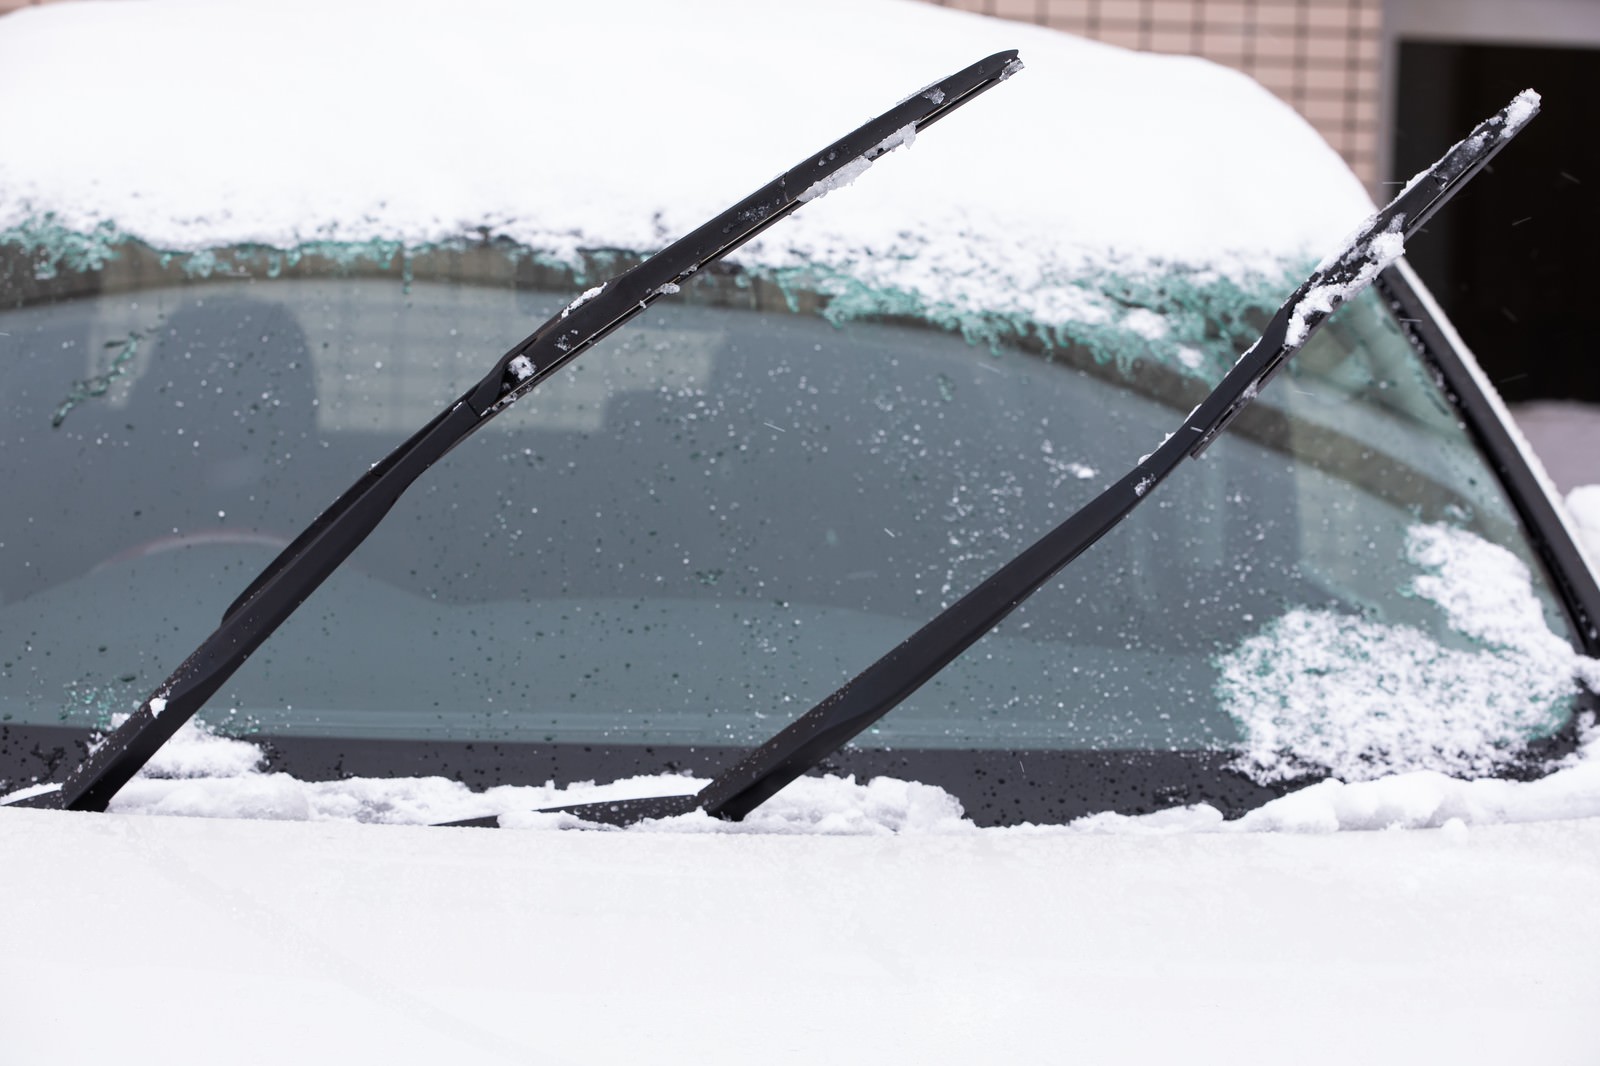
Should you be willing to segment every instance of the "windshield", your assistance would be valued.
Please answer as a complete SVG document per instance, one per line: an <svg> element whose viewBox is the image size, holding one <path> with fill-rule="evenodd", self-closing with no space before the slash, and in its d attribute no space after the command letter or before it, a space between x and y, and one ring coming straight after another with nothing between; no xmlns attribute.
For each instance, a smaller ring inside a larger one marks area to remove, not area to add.
<svg viewBox="0 0 1600 1066"><path fill-rule="evenodd" d="M1278 294L1202 288L1183 276L1115 324L978 345L915 321L828 321L816 295L733 272L696 284L559 375L457 450L229 683L203 716L223 731L265 739L453 741L541 752L624 745L650 770L650 750L724 749L755 744L911 631L1157 445L1256 333ZM877 751L1197 750L1233 754L1259 779L1408 758L1456 770L1486 770L1522 741L1555 731L1570 715L1571 686L1529 682L1529 650L1463 627L1451 604L1504 572L1545 633L1570 634L1501 490L1380 294L1370 292L1315 337L1297 362L1190 471L856 744ZM250 578L357 473L478 377L490 352L572 300L584 281L502 245L428 254L387 269L347 256L264 262L253 254L171 263L131 245L110 268L46 277L17 255L0 317L4 449L13 456L0 557L0 712L5 722L102 728L165 677ZM1339 706L1372 687L1423 706L1376 736L1305 696L1320 624L1358 640L1335 670ZM1435 711L1447 683L1464 717L1444 724ZM1393 677L1421 671L1420 689L1394 694Z"/></svg>

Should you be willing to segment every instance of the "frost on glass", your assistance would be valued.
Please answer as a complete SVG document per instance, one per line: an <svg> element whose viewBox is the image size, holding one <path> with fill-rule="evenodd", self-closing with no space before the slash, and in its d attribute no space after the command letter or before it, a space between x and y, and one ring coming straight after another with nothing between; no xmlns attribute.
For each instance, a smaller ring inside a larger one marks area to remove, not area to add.
<svg viewBox="0 0 1600 1066"><path fill-rule="evenodd" d="M990 300L989 271L979 260L946 287L946 299L930 299L925 286L904 286L869 259L843 269L808 266L772 270L772 278L784 293L824 295L823 315L838 326L862 319L910 319L961 334L969 343L986 347L1023 345L1053 355L1070 354L1127 374L1139 362L1153 362L1197 379L1215 380L1258 334L1283 292L1292 286L1293 270L1285 266L1245 281L1175 265L1164 271L1121 270L1114 264L1036 277L1026 286L1010 285L1000 288L1001 300Z"/></svg>
<svg viewBox="0 0 1600 1066"><path fill-rule="evenodd" d="M65 273L80 273L99 270L117 255L117 245L126 240L112 223L103 222L87 233L60 224L52 214L28 217L14 226L0 230L0 248L20 253L33 280L44 282L53 280Z"/></svg>
<svg viewBox="0 0 1600 1066"><path fill-rule="evenodd" d="M971 343L987 346L1023 344L1049 352L1076 352L1126 373L1137 361L1153 361L1208 380L1227 370L1307 264L1267 258L1253 275L1185 265L1111 262L1054 268L1022 281L1004 274L1005 246L987 247L980 235L966 234L975 243L973 258L955 278L939 267L940 285L921 284L912 260L898 259L890 267L872 258L835 265L762 265L733 270L728 283L736 288L769 287L793 310L817 310L836 326L863 319L911 319L959 334ZM285 247L246 244L182 250L153 247L107 223L81 233L44 214L0 231L4 266L38 284L62 280L71 292L73 277L134 275L134 284L148 284L152 263L166 274L194 281L251 276L271 279L300 273L397 276L409 287L416 263L462 254L501 261L503 276L563 276L586 288L573 305L589 297L587 288L640 257L622 251L532 248L488 235L414 244L379 237L355 242L311 238ZM882 151L911 143L916 132L908 126L877 146Z"/></svg>

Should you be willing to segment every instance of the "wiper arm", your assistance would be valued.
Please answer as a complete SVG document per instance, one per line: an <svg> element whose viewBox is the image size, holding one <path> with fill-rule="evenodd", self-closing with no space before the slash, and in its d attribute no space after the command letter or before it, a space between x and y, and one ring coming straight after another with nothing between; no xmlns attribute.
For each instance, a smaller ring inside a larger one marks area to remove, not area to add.
<svg viewBox="0 0 1600 1066"><path fill-rule="evenodd" d="M739 820L800 775L812 769L902 702L996 625L1052 577L1117 525L1188 457L1198 458L1339 305L1355 297L1403 251L1403 243L1496 155L1538 110L1539 98L1530 89L1478 127L1369 220L1343 248L1323 261L1276 312L1261 336L1177 430L1135 468L896 647L694 794L554 807L592 822L621 825L700 809L723 819ZM499 824L492 816L447 824L487 826Z"/></svg>
<svg viewBox="0 0 1600 1066"><path fill-rule="evenodd" d="M588 292L502 356L485 377L371 469L311 523L229 606L220 625L123 724L109 734L57 789L13 800L13 805L103 811L113 796L243 663L375 529L403 493L428 468L501 411L656 300L849 175L840 171L863 160L870 162L1022 67L1015 51L1000 52L922 90L795 167L634 268Z"/></svg>

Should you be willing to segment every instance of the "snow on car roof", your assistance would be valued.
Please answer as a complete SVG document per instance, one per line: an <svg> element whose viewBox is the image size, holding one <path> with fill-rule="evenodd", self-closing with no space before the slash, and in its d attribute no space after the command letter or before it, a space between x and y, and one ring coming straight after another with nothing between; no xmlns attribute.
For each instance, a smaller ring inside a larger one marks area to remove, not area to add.
<svg viewBox="0 0 1600 1066"><path fill-rule="evenodd" d="M765 267L820 266L948 308L1022 314L1044 323L1084 314L1095 294L1071 283L1087 274L1177 270L1277 278L1312 263L1372 208L1358 181L1305 121L1247 77L1197 59L1136 53L1038 28L897 0L817 0L803 8L742 0L545 5L483 0L420 8L374 0L336 2L150 0L144 4L84 3L24 11L0 23L0 100L25 102L0 111L0 234L46 220L80 233L104 227L163 249L185 250L246 242L286 248L313 241L401 241L413 246L490 232L559 259L584 248L656 249L911 91L997 50L1020 48L1025 74L877 165L868 179L799 212L735 257Z"/></svg>

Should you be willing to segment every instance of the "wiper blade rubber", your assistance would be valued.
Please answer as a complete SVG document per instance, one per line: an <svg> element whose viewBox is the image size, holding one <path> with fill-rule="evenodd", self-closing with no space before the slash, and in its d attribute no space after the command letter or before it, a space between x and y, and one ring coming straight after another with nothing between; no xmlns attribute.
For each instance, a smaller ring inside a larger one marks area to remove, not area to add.
<svg viewBox="0 0 1600 1066"><path fill-rule="evenodd" d="M738 820L871 726L997 625L1035 591L1117 525L1187 458L1197 458L1339 306L1360 294L1403 250L1404 241L1419 230L1463 185L1483 169L1538 111L1539 97L1529 89L1483 123L1430 168L1416 176L1390 204L1370 218L1342 249L1325 259L1276 312L1261 336L1175 432L1124 476L900 644L694 794L572 805L554 809L594 822L619 825L701 809L716 817ZM476 819L453 824L488 825L490 819Z"/></svg>
<svg viewBox="0 0 1600 1066"><path fill-rule="evenodd" d="M103 811L115 794L297 608L374 530L408 487L432 465L497 414L658 299L827 189L842 169L863 159L870 162L1022 68L1015 50L992 55L921 90L788 171L642 263L579 298L502 356L485 377L366 473L312 522L229 606L220 625L127 720L106 736L57 788L12 800L11 805Z"/></svg>

